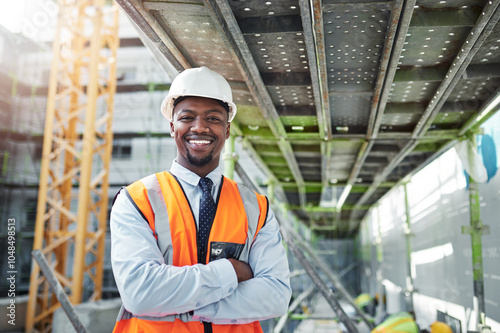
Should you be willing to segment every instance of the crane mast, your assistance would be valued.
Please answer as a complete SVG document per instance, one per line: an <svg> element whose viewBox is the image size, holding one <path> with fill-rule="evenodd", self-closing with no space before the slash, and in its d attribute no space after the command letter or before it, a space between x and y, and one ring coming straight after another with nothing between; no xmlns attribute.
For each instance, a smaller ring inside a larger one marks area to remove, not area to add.
<svg viewBox="0 0 500 333"><path fill-rule="evenodd" d="M85 1L59 0L58 26L53 45L53 55L48 94L34 242L33 247L42 251L73 304L100 299L102 295L104 253L108 208L108 179L113 137L112 126L114 99L116 88L116 54L119 46L118 29L118 10L116 5L107 5L104 0L89 0ZM30 286L26 325L26 332L50 332L52 327L52 316L55 310L60 307L55 294L51 291L37 264L33 262Z"/></svg>

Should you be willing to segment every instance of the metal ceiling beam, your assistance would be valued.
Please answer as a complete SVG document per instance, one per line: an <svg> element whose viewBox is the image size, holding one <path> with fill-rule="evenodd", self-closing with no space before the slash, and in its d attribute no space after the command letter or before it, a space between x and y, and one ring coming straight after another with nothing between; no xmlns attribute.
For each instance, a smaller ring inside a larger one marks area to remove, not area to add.
<svg viewBox="0 0 500 333"><path fill-rule="evenodd" d="M299 0L300 9L303 20L304 33L307 34L306 45L308 53L311 75L313 83L317 85L316 87L315 96L319 96L320 103L316 102L318 113L318 124L322 124L321 134L325 139L330 139L332 135L329 93L326 68L327 69L325 49L325 42L323 32L323 14L321 0ZM305 21L309 22L306 25Z"/></svg>
<svg viewBox="0 0 500 333"><path fill-rule="evenodd" d="M390 24L383 53L380 67L373 96L367 132L367 140L377 136L378 131L377 126L379 124L383 114L385 105L396 70L398 60L403 47L403 38L406 34L408 27L409 15L411 18L411 12L414 4L411 0L408 4L403 14L403 0L398 0L394 2L394 6L391 12ZM402 27L398 30L398 26ZM407 9L410 5L410 10Z"/></svg>
<svg viewBox="0 0 500 333"><path fill-rule="evenodd" d="M387 72L385 76L379 76L377 86L380 87L379 84L384 83L380 90L378 90L378 95L373 101L367 138L372 139L377 137L384 112L389 97L392 84L397 71L399 59L403 49L410 22L413 12L415 6L416 0L411 0L404 3L400 1L396 2L391 17L391 25L390 32L392 41L387 41L384 51L384 60ZM399 26L400 29L394 30ZM371 115L375 116L374 120Z"/></svg>
<svg viewBox="0 0 500 333"><path fill-rule="evenodd" d="M280 202L281 202L287 205L288 201L281 185L281 184L274 174L268 167L259 154L254 148L252 143L247 139L242 137L241 142L242 146L246 153L250 155L255 164L268 176L269 180L273 185L276 191L274 191ZM232 123L231 127L231 131L237 135L241 136L241 130L236 123ZM237 170L238 174L242 174L244 170Z"/></svg>
<svg viewBox="0 0 500 333"><path fill-rule="evenodd" d="M448 73L429 104L424 114L412 134L413 139L421 138L426 132L438 112L455 86L468 65L484 40L489 34L498 20L500 14L497 10L500 0L488 3L483 11L484 15L482 15L464 43L463 47L456 57ZM378 186L392 171L418 144L419 140L411 140L404 146L400 152L379 175L377 175L369 189L365 193L357 202L355 206L355 210L351 213L351 218L355 217L356 209L364 204L376 190Z"/></svg>
<svg viewBox="0 0 500 333"><path fill-rule="evenodd" d="M148 46L152 46L158 50L178 72L182 71L184 69L193 67L185 58L178 48L173 42L171 38L165 33L163 29L143 6L142 1L138 0L117 0L117 2L121 7L129 16L132 20L151 42Z"/></svg>
<svg viewBox="0 0 500 333"><path fill-rule="evenodd" d="M434 160L453 147L457 143L460 136L466 135L468 131L474 127L480 125L481 119L478 120L478 116L480 116L482 112L487 111L491 103L500 98L500 87L492 96L481 108L477 116L472 119L461 128L459 132L455 131L456 134L444 145L437 151L432 154L428 159L415 169L408 175L403 179L396 183L391 184L391 187L395 187L400 185L404 182L406 182L408 178L417 173L432 161ZM366 206L359 206L354 209L365 209ZM413 150L410 145L404 148ZM491 116L496 113L495 112L488 115ZM494 107L498 107L497 103ZM382 187L383 183L378 187Z"/></svg>
<svg viewBox="0 0 500 333"><path fill-rule="evenodd" d="M458 142L457 136L449 141L444 145L437 151L432 154L427 160L422 163L409 174L402 179L395 183L390 183L390 188L393 188L397 186L401 185L409 179L413 175L417 173L425 167L429 163L437 158L450 149ZM357 206L357 203L353 209L357 210L361 210L365 209L368 205ZM414 148L411 147L411 142L406 147L402 148L405 150L409 149L410 153ZM375 192L377 188L372 189L370 186L369 190ZM378 188L384 187L384 183L381 183ZM415 145L417 145L419 141L414 141ZM404 158L407 154L401 157Z"/></svg>
<svg viewBox="0 0 500 333"><path fill-rule="evenodd" d="M447 74L432 98L425 112L413 132L413 137L419 137L425 134L431 124L442 106L457 84L460 81L468 66L484 41L489 35L500 18L500 11L497 9L500 3L500 0L488 1L483 10L483 16L482 14L455 58Z"/></svg>
<svg viewBox="0 0 500 333"><path fill-rule="evenodd" d="M369 188L371 184L367 183L359 183L355 185L354 185L351 191L353 193L364 193L366 189L368 189ZM323 182L322 182L316 181L318 182L305 182L306 187L315 187L319 188L323 186ZM384 182L379 185L379 188L390 188L394 187L397 183L395 182ZM292 183L279 182L280 186L284 188L297 188L296 184ZM347 185L346 183L337 183L335 184L330 186L339 187L343 187Z"/></svg>
<svg viewBox="0 0 500 333"><path fill-rule="evenodd" d="M329 100L335 94L328 94L327 81L323 19L323 11L339 6L339 0L299 0L301 16L284 16L235 19L227 0L202 0L227 46L242 75L257 105L262 110L270 129L261 126L262 131L253 133L245 127L239 130L239 135L247 136L246 144L254 143L262 145L266 140L273 144L282 161L270 164L262 152L257 148L259 158L263 155L266 167L282 165L287 177L295 177L297 182L290 187L299 192L303 218L307 187L311 184L303 179L319 180L319 176L310 178L295 147L295 142L306 141L321 148L322 181L318 182L323 189L328 186L327 172L328 154L332 154L332 141L339 139L364 139L363 143L359 145L354 169L350 173L346 185L351 188L345 194L354 193L355 182L365 170L364 166L370 166L367 160L379 140L397 140L401 150L389 154L399 160L390 168L392 161L377 166L383 171L374 178L372 184L366 189L373 194L363 196L355 203L360 215L365 207L362 200L370 203L381 195L379 188L385 178L381 179L379 175L405 175L398 163L408 157L416 147L426 147L420 143L438 139L438 144L443 144L445 139L456 139L459 130L426 132L439 112L469 111L462 118L474 110L470 103L444 103L460 79L487 77L500 73L500 64L484 64L467 66L472 59L472 52L464 62L454 65L461 67L454 74L446 68L396 68L402 51L397 48L398 36L404 41L410 22L403 23L404 13L408 10L412 28L435 26L474 26L474 10L469 9L453 10L442 10L420 17L421 13L429 13L422 7L413 12L415 1L408 2L405 8L398 9L401 17L396 18L398 12L395 8L404 6L402 0L371 2L356 0L342 3L359 9L368 4L392 7L391 15L377 79L374 91L357 93L340 93L344 96L368 94L373 97L368 129L364 127L357 132L332 134ZM256 66L242 33L249 33L300 31L301 25L305 36L310 72L291 75L277 74L261 74ZM388 94L393 83L410 81L441 82L446 91L430 103L388 104ZM315 107L275 107L265 85L298 85L309 84L313 86ZM383 116L404 113L410 123L418 118L409 114L425 115L422 119L424 123L417 126L399 127L390 132L381 132L380 125L391 117ZM314 133L289 132L292 118L280 118L280 116L305 116L317 117L319 131L315 126ZM150 26L157 21L151 19L157 14L150 11L144 18ZM481 36L474 40L469 36L468 40L477 51ZM475 126L482 120L477 117L469 121L468 126ZM481 31L477 29L481 21L480 16L473 30L474 35ZM140 0L127 0L137 6L143 8ZM372 173L368 174L365 183L376 173L372 166ZM186 58L191 60L189 51L182 49ZM279 184L276 171L271 181ZM358 194L348 198L352 203ZM428 111L433 102L436 109ZM451 85L443 85L446 80L450 81ZM427 157L431 151L424 150ZM293 201L297 202L296 191ZM400 24L394 24L399 18ZM453 78L446 77L452 73ZM384 156L379 153L373 156ZM248 82L254 84L253 89ZM349 215L343 214L343 219Z"/></svg>
<svg viewBox="0 0 500 333"><path fill-rule="evenodd" d="M373 6L387 5L387 4L392 2L392 0L383 1L351 0L342 1L338 0L324 0L323 3L323 10L325 11L332 10L336 8L340 5L348 5L356 9L364 9L367 3L368 3Z"/></svg>
<svg viewBox="0 0 500 333"><path fill-rule="evenodd" d="M351 97L355 96L364 97L370 97L374 95L374 92L370 90L371 91L359 91L345 92L331 91L328 93L330 97L331 96L347 96Z"/></svg>
<svg viewBox="0 0 500 333"><path fill-rule="evenodd" d="M231 8L227 2L223 0L204 0L203 2L213 21L223 38L237 65L248 87L264 117L268 122L269 127L273 133L278 138L287 137L286 131L279 120L279 116L276 110L262 79L259 71L242 33L235 18Z"/></svg>
<svg viewBox="0 0 500 333"><path fill-rule="evenodd" d="M429 82L435 81L436 82L441 81L445 79L449 69L450 68L442 66L440 67L415 67L401 68L395 73L394 82L407 82L412 81L416 82L420 81ZM467 67L464 74L464 78L477 78L500 77L500 63L489 63L485 64L472 64Z"/></svg>
<svg viewBox="0 0 500 333"><path fill-rule="evenodd" d="M322 167L321 165L322 171L322 182L321 184L323 188L323 191L328 185L329 187L329 181L327 173L328 163L331 157L332 149L332 143L333 142L330 141L326 142L322 142L321 145L321 154L323 158L322 159Z"/></svg>
<svg viewBox="0 0 500 333"><path fill-rule="evenodd" d="M304 208L294 205L286 205L286 208L290 210L297 210L301 209L306 212L311 213L336 213L335 207L329 207L311 206L307 206ZM347 204L345 210L351 210L355 208L358 209L366 210L370 209L373 205L363 205L358 207L354 207Z"/></svg>
<svg viewBox="0 0 500 333"><path fill-rule="evenodd" d="M324 69L326 65L324 49L324 41L322 33L322 23L317 21L318 16L315 12L319 11L319 19L322 20L321 6L320 8L316 2L314 21L311 15L311 2L308 0L299 0L299 4L302 20L303 32L305 36L306 48L309 61L310 74L313 90L320 137L326 140L330 140L332 133L329 100L328 87ZM328 184L327 175L327 166L331 153L331 143L321 142L322 157L321 166L321 174L323 181L323 188L323 192ZM319 28L320 36L316 35Z"/></svg>
<svg viewBox="0 0 500 333"><path fill-rule="evenodd" d="M414 5L415 0L411 1L405 8L402 0L396 0L391 12L389 29L385 45L380 68L375 89L373 93L372 103L366 136L368 140L363 143L359 151L345 189L340 198L337 208L341 210L343 204L347 198L352 187L358 177L364 163L374 143L375 142L369 140L377 137L377 135L386 103L388 99L390 88L396 69L399 56L403 47L404 37L408 29L408 25Z"/></svg>
<svg viewBox="0 0 500 333"><path fill-rule="evenodd" d="M131 37L129 38L120 38L120 44L119 44L121 48L132 47L143 47L145 46L139 37Z"/></svg>
<svg viewBox="0 0 500 333"><path fill-rule="evenodd" d="M374 194L378 187L387 177L392 171L392 170L398 166L399 162L403 160L409 152L410 152L417 146L418 142L417 140L410 140L402 149L391 161L383 171L378 175L374 179L371 185L356 203L350 215L350 220L355 221L354 217L357 210L360 210L366 201ZM350 227L350 231L355 230L356 226L352 225Z"/></svg>
<svg viewBox="0 0 500 333"><path fill-rule="evenodd" d="M386 106L384 114L423 114L426 108L425 104L421 103L391 103ZM476 103L478 102L474 101L474 103L462 102L445 102L440 110L441 113L446 112L450 113L455 112L460 112L464 111L469 112L477 112Z"/></svg>
<svg viewBox="0 0 500 333"><path fill-rule="evenodd" d="M498 107L500 103L500 89L499 87L493 95L484 103L478 111L476 116L469 120L460 130L457 136L464 136L470 130L478 126L488 119L494 114L498 111ZM496 108L497 109L495 112L491 112Z"/></svg>
<svg viewBox="0 0 500 333"><path fill-rule="evenodd" d="M270 96L263 82L250 50L236 20L231 8L226 0L203 0L204 5L208 10L214 22L224 38L229 50L233 53L233 57L240 69L240 71L246 82L257 104L263 113L263 115L267 121L272 132L279 139L279 145L297 184L302 191L300 197L301 205L306 205L306 200L303 185L304 181L294 156L292 148L289 142L284 139L288 136L285 130Z"/></svg>

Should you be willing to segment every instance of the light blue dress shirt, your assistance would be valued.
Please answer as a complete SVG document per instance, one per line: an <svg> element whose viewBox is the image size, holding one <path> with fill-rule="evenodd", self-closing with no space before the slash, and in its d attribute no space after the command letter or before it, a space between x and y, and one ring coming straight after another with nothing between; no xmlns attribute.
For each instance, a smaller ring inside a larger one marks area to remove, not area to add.
<svg viewBox="0 0 500 333"><path fill-rule="evenodd" d="M119 194L111 211L111 259L113 271L123 304L126 310L138 316L162 317L179 313L186 319L186 314L193 310L193 315L187 315L192 320L208 321L217 324L241 324L280 316L286 313L291 295L289 268L278 225L274 212L270 209L264 226L259 232L252 245L248 262L255 277L239 284L233 266L227 259L216 260L205 265L201 264L179 267L166 264L148 224L125 195ZM170 171L180 182L190 203L197 222L201 189L198 185L200 177L174 161ZM212 195L215 200L221 184L221 172L219 166L207 176L213 181Z"/></svg>
<svg viewBox="0 0 500 333"><path fill-rule="evenodd" d="M202 193L201 187L198 185L200 178L199 176L174 161L171 167L170 172L177 177L184 191L192 209L197 226L198 226L199 212L199 205ZM218 167L206 176L213 182L212 191L212 196L215 202L216 202L220 187L222 174L220 167Z"/></svg>

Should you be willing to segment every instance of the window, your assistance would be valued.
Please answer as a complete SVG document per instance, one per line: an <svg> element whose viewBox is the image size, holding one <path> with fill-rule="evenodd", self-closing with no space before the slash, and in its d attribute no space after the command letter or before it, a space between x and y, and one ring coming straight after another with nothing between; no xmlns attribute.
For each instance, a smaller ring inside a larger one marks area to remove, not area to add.
<svg viewBox="0 0 500 333"><path fill-rule="evenodd" d="M36 161L40 161L42 157L43 147L43 142L35 142L34 148L32 152L32 159Z"/></svg>
<svg viewBox="0 0 500 333"><path fill-rule="evenodd" d="M9 162L9 152L7 151L0 151L0 176L2 176L2 177L7 175L8 166Z"/></svg>
<svg viewBox="0 0 500 333"><path fill-rule="evenodd" d="M132 148L131 144L131 140L124 140L120 139L118 140L114 140L113 143L112 154L112 158L117 159L130 159L131 157L131 152Z"/></svg>
<svg viewBox="0 0 500 333"><path fill-rule="evenodd" d="M24 208L26 216L26 221L24 224L23 231L33 232L35 227L36 218L37 212L37 199L35 199L31 198L26 200Z"/></svg>

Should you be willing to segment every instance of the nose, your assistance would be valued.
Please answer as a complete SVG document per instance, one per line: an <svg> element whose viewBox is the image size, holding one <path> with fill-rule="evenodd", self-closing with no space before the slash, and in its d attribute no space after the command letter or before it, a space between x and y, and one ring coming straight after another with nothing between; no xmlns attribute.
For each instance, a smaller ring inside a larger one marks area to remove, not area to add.
<svg viewBox="0 0 500 333"><path fill-rule="evenodd" d="M196 117L192 123L191 130L191 131L198 132L207 132L209 131L209 127L208 124L203 117Z"/></svg>

